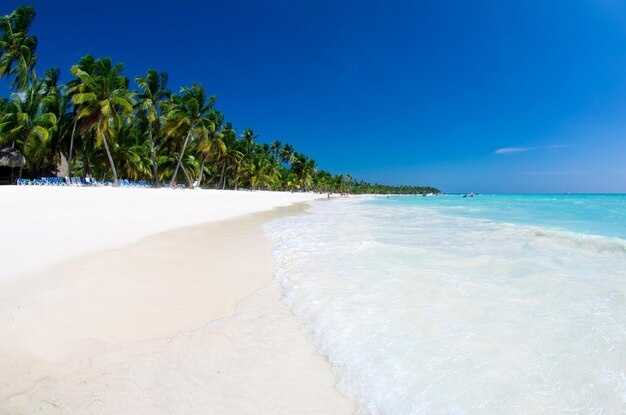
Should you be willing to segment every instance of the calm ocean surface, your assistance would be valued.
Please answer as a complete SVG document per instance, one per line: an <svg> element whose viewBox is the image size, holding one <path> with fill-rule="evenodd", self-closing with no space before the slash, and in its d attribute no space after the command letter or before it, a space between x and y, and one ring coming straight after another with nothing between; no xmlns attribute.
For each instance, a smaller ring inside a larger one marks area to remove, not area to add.
<svg viewBox="0 0 626 415"><path fill-rule="evenodd" d="M327 355L340 379L340 389L358 401L362 413L376 415L435 414L626 414L626 195L480 195L473 198L449 195L433 197L354 198L315 203L306 215L281 218L266 225L266 231L275 241L275 272L289 306L315 338L321 352Z"/></svg>

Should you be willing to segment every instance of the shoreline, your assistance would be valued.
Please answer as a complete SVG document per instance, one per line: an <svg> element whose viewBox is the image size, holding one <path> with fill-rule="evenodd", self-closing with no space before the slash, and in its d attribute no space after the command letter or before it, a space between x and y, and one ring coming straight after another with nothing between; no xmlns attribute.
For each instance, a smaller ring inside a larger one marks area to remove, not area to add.
<svg viewBox="0 0 626 415"><path fill-rule="evenodd" d="M263 233L261 225L272 218L304 211L307 205L300 204L200 225L184 227L148 236L124 246L87 253L59 262L29 276L0 282L0 338L11 339L0 346L0 412L11 414L61 413L150 414L211 412L221 414L313 414L318 413L353 414L357 407L336 389L337 380L326 358L318 353L311 339L281 299L281 292L272 275L272 243Z"/></svg>

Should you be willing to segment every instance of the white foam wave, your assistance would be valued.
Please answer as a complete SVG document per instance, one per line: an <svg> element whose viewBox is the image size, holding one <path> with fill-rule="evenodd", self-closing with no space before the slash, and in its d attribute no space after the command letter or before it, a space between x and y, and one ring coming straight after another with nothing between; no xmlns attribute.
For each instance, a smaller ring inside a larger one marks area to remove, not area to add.
<svg viewBox="0 0 626 415"><path fill-rule="evenodd" d="M321 352L327 355L340 379L340 388L359 402L362 413L377 415L430 414L515 414L594 413L611 414L626 413L626 262L622 241L488 221L439 215L436 210L411 206L388 206L340 201L331 203L316 203L308 216L282 218L267 225L266 231L276 242L275 256L276 278L284 290L284 299L306 328L314 334Z"/></svg>

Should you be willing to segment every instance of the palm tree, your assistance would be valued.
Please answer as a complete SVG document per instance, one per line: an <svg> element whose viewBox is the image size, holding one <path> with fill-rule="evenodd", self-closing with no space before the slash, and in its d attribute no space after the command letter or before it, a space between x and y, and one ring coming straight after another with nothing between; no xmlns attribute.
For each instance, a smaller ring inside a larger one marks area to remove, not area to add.
<svg viewBox="0 0 626 415"><path fill-rule="evenodd" d="M174 96L168 106L169 110L164 127L164 132L166 136L171 137L177 136L184 137L178 159L171 178L170 187L174 187L177 175L188 144L194 138L204 139L208 134L208 130L213 121L209 117L211 109L215 102L215 96L207 97L203 85L194 83L190 88L182 88L180 95Z"/></svg>
<svg viewBox="0 0 626 415"><path fill-rule="evenodd" d="M139 111L137 115L143 116L148 126L148 134L150 157L155 186L158 187L160 182L158 176L153 130L160 132L160 122L161 104L171 96L171 92L166 87L168 79L168 74L164 72L159 73L156 70L150 69L145 77L136 76L135 81L141 91L138 96L139 100Z"/></svg>
<svg viewBox="0 0 626 415"><path fill-rule="evenodd" d="M293 162L294 149L291 145L287 143L282 148L280 152L280 158L283 163L290 164Z"/></svg>
<svg viewBox="0 0 626 415"><path fill-rule="evenodd" d="M245 170L245 164L250 160L251 154L250 146L244 141L237 140L233 143L234 149L238 151L241 155L236 162L234 172L234 177L233 181L234 185L234 190L238 190L240 177L242 170Z"/></svg>
<svg viewBox="0 0 626 415"><path fill-rule="evenodd" d="M348 173L347 175L346 173L347 185L347 193L350 193L352 188L353 179L352 175Z"/></svg>
<svg viewBox="0 0 626 415"><path fill-rule="evenodd" d="M56 118L56 123L50 130L50 154L52 157L49 161L50 170L56 169L60 162L63 140L67 133L68 126L70 125L70 115L68 108L70 104L63 92L64 86L60 85L60 72L59 68L53 68L46 71L43 81L43 92L41 106L41 113L53 113Z"/></svg>
<svg viewBox="0 0 626 415"><path fill-rule="evenodd" d="M292 169L296 175L300 183L304 188L305 192L310 188L312 184L312 180L317 168L315 161L300 153L294 153L294 160L292 164Z"/></svg>
<svg viewBox="0 0 626 415"><path fill-rule="evenodd" d="M247 152L249 153L252 151L253 145L255 141L259 136L260 135L255 135L252 129L248 128L246 128L241 136L245 142L247 146Z"/></svg>
<svg viewBox="0 0 626 415"><path fill-rule="evenodd" d="M81 106L77 114L77 120L85 120L84 130L94 129L97 134L98 143L103 145L111 168L114 186L118 185L117 171L111 155L109 141L113 143L117 134L123 123L124 118L133 112L134 94L128 90L129 81L122 74L123 64L113 65L109 58L103 58L95 61L93 74L87 73L78 66L72 67L72 74L80 79L80 83L77 87L78 91L73 97L73 104Z"/></svg>
<svg viewBox="0 0 626 415"><path fill-rule="evenodd" d="M239 171L240 164L244 154L237 148L239 143L236 136L236 132L232 127L231 123L226 123L222 131L222 140L224 143L224 151L219 156L219 162L221 162L221 171L218 186L221 184L221 188L225 190L226 182L226 171L229 166L235 171Z"/></svg>
<svg viewBox="0 0 626 415"><path fill-rule="evenodd" d="M325 192L329 192L332 187L332 174L327 171L323 170L319 170L315 175L314 180L314 184L317 189Z"/></svg>
<svg viewBox="0 0 626 415"><path fill-rule="evenodd" d="M33 6L20 6L9 15L0 17L0 77L8 78L14 75L14 79L11 84L11 88L15 88L19 91L26 89L29 82L34 76L34 67L37 60L35 53L37 45L37 38L28 34L28 32L36 14Z"/></svg>
<svg viewBox="0 0 626 415"><path fill-rule="evenodd" d="M226 146L223 140L223 134L221 127L224 117L220 112L210 109L209 119L212 121L207 126L207 134L202 136L198 142L197 151L201 158L201 163L199 173L197 179L197 187L202 183L204 168L206 160L211 158L216 161L226 150Z"/></svg>
<svg viewBox="0 0 626 415"><path fill-rule="evenodd" d="M273 151L274 159L274 160L278 160L280 152L281 152L282 146L281 142L277 140L274 140L270 145L271 150Z"/></svg>
<svg viewBox="0 0 626 415"><path fill-rule="evenodd" d="M74 142L76 129L79 118L77 116L78 110L80 106L74 103L70 117L72 121L72 129L67 160L68 162L68 176L72 177L72 166ZM93 74L96 60L90 55L86 55L81 58L76 66L88 74ZM73 96L80 92L79 89L81 82L81 78L74 78L67 83L66 100L69 102L73 102ZM83 169L83 176L86 175L85 169Z"/></svg>
<svg viewBox="0 0 626 415"><path fill-rule="evenodd" d="M50 131L55 125L57 120L54 114L47 112L42 112L43 82L36 81L22 93L15 93L11 95L11 101L7 104L0 122L0 144L10 143L12 148L17 148L27 159L32 164L36 160L44 159L47 146L50 136Z"/></svg>
<svg viewBox="0 0 626 415"><path fill-rule="evenodd" d="M117 135L114 154L116 155L120 172L126 177L133 180L138 180L143 177L150 177L153 173L151 170L151 161L149 153L150 149L143 137L142 131L138 128L134 128L130 123L125 123L120 129ZM154 176L155 180L159 179Z"/></svg>
<svg viewBox="0 0 626 415"><path fill-rule="evenodd" d="M93 137L94 131L92 130L87 132L85 137L79 141L78 146L80 157L80 165L82 177L93 176L102 176L103 180L106 176L107 173L99 174L100 171L106 172L102 166L106 166L107 161L103 151L99 148L96 147L96 141Z"/></svg>
<svg viewBox="0 0 626 415"><path fill-rule="evenodd" d="M266 157L259 155L253 160L254 173L251 179L251 184L252 188L271 188L280 178L280 171L278 162L271 158Z"/></svg>
<svg viewBox="0 0 626 415"><path fill-rule="evenodd" d="M177 167L182 172L188 187L190 188L194 185L191 176L198 168L199 164L196 158L191 153L191 152L186 151L179 164L179 157L175 154L158 156L158 163L160 175L158 179L163 180L174 176L174 169Z"/></svg>

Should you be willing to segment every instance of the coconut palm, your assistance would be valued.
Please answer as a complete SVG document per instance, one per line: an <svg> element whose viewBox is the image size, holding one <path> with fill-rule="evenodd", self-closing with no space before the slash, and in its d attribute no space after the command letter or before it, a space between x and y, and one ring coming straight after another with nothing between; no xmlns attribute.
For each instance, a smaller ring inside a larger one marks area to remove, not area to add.
<svg viewBox="0 0 626 415"><path fill-rule="evenodd" d="M177 175L179 169L187 147L192 139L204 139L208 134L208 130L213 122L209 117L211 109L215 102L215 96L207 97L203 85L194 83L190 88L182 88L180 95L174 96L168 106L169 111L166 116L163 129L166 136L171 138L175 137L182 138L181 148L178 154L178 159L170 180L170 187L174 187Z"/></svg>
<svg viewBox="0 0 626 415"><path fill-rule="evenodd" d="M149 143L144 141L142 131L128 123L123 125L118 132L116 141L114 154L118 162L119 170L123 176L133 180L138 180L143 177L148 177L153 178L152 174ZM158 177L154 179L158 182Z"/></svg>
<svg viewBox="0 0 626 415"><path fill-rule="evenodd" d="M221 167L220 178L218 186L221 184L221 188L225 190L226 184L226 173L228 166L235 172L239 171L240 165L244 154L238 149L239 143L236 136L236 132L230 123L226 123L222 131L222 140L224 143L224 151L219 156L218 162Z"/></svg>
<svg viewBox="0 0 626 415"><path fill-rule="evenodd" d="M294 156L294 160L292 164L292 170L296 175L301 185L306 192L311 187L314 174L317 170L316 162L303 154L295 153Z"/></svg>
<svg viewBox="0 0 626 415"><path fill-rule="evenodd" d="M270 144L271 151L272 150L274 158L274 160L279 160L279 157L282 147L281 141L275 140Z"/></svg>
<svg viewBox="0 0 626 415"><path fill-rule="evenodd" d="M241 136L247 146L247 153L251 153L256 139L260 136L259 135L255 135L252 129L248 128L246 128Z"/></svg>
<svg viewBox="0 0 626 415"><path fill-rule="evenodd" d="M174 176L174 171L178 166L178 170L182 172L188 187L190 188L193 186L192 175L200 167L197 159L188 151L184 154L182 159L179 159L178 154L174 153L170 155L163 155L158 157L158 162L159 180L165 180Z"/></svg>
<svg viewBox="0 0 626 415"><path fill-rule="evenodd" d="M283 145L281 150L280 151L280 159L283 163L290 164L293 162L293 156L295 152L293 147L289 144L288 143L284 145Z"/></svg>
<svg viewBox="0 0 626 415"><path fill-rule="evenodd" d="M36 14L33 6L20 6L12 14L0 17L0 76L5 78L14 77L10 88L15 88L19 91L26 89L29 82L34 76L34 67L38 57L35 53L37 46L37 38L28 34L28 32Z"/></svg>
<svg viewBox="0 0 626 415"><path fill-rule="evenodd" d="M221 125L224 117L221 113L212 109L209 114L209 118L212 122L207 125L207 134L200 137L197 146L197 152L199 153L201 160L200 170L196 181L198 187L201 184L203 177L205 163L207 159L217 160L226 150L226 146L223 140L223 133L221 129Z"/></svg>
<svg viewBox="0 0 626 415"><path fill-rule="evenodd" d="M71 130L69 149L67 158L68 162L68 176L72 177L72 168L74 144L76 129L79 119L77 115L80 105L74 104L71 114L69 116L72 125ZM66 86L67 87L65 97L67 102L73 103L73 96L80 92L81 79L76 77L68 82ZM76 66L88 74L93 74L96 60L90 55L86 55L81 58ZM85 175L85 169L83 169L83 175Z"/></svg>
<svg viewBox="0 0 626 415"><path fill-rule="evenodd" d="M40 162L45 156L46 147L50 137L50 131L56 124L56 116L48 112L42 112L43 85L42 81L36 81L22 93L15 93L11 95L11 101L7 104L0 122L0 144L10 143L12 148L16 148L24 155L31 166L36 162Z"/></svg>
<svg viewBox="0 0 626 415"><path fill-rule="evenodd" d="M50 154L51 158L48 162L51 170L60 164L63 142L64 138L66 137L68 128L71 123L70 114L68 111L70 104L63 91L65 87L60 84L60 72L59 68L53 68L46 71L43 80L43 93L41 105L41 113L53 113L56 118L56 123L50 130Z"/></svg>
<svg viewBox="0 0 626 415"><path fill-rule="evenodd" d="M111 153L109 142L113 143L117 134L123 123L125 117L131 114L135 103L132 92L128 90L128 79L122 75L123 64L113 64L109 58L103 58L95 61L92 75L86 72L78 66L74 66L71 71L73 75L80 79L80 83L76 87L77 91L73 97L73 103L80 106L76 119L84 121L83 132L92 129L96 132L96 138L99 145L103 145L110 165L114 186L118 185L117 171Z"/></svg>
<svg viewBox="0 0 626 415"><path fill-rule="evenodd" d="M150 69L145 77L136 76L135 80L141 92L138 94L139 106L137 116L141 116L147 124L150 158L155 187L159 187L159 183L155 150L154 131L160 132L160 121L161 105L171 96L171 92L167 88L168 74L164 72L159 73L156 70Z"/></svg>
<svg viewBox="0 0 626 415"><path fill-rule="evenodd" d="M78 164L81 176L84 178L88 176L93 176L100 177L104 180L106 177L106 172L108 169L106 168L107 162L106 157L101 148L96 147L96 139L94 139L94 130L88 132L84 135L83 139L78 141L77 146L78 151L80 154L80 162Z"/></svg>

